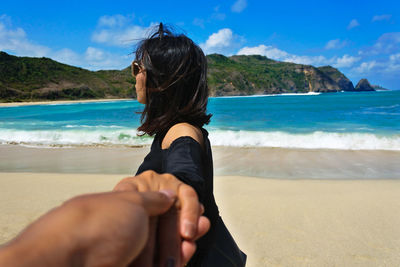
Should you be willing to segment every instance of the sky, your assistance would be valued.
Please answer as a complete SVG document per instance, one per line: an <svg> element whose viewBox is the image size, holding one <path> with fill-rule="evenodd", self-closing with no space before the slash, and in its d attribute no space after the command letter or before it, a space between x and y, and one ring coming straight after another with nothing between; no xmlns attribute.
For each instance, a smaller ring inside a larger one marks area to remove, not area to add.
<svg viewBox="0 0 400 267"><path fill-rule="evenodd" d="M267 1L245 0L184 1L179 0L163 1L99 1L11 1L1 0L0 11L0 50L16 56L48 57L60 62L92 70L107 69L122 69L128 66L134 58L132 53L135 43L149 34L149 29L161 22L173 26L177 32L184 33L200 45L206 54L219 53L228 56L240 54L246 55L259 54L275 60L312 65L316 67L330 65L337 68L349 78L355 86L361 78L366 78L372 83L389 89L400 90L400 2L394 0L334 1Z"/></svg>

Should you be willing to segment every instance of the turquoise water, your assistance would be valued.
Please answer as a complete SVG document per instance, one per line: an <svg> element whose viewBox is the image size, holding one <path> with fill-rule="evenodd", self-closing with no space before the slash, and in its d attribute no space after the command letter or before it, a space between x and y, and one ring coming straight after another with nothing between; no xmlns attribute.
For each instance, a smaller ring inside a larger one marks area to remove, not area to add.
<svg viewBox="0 0 400 267"><path fill-rule="evenodd" d="M400 91L381 91L379 92L314 94L296 95L278 95L243 97L210 98L208 109L213 115L210 125L206 126L210 133L210 138L213 145L232 146L250 146L300 148L362 149L400 150ZM150 137L136 137L136 129L139 125L140 114L135 113L144 107L136 101L122 101L87 103L38 105L14 107L0 107L0 144L18 144L39 146L64 145L140 145L152 143Z"/></svg>

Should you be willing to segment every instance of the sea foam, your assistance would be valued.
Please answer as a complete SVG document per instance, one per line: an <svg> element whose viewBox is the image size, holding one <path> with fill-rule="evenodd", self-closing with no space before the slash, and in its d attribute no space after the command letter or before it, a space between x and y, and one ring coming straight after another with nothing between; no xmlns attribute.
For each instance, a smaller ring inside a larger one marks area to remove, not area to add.
<svg viewBox="0 0 400 267"><path fill-rule="evenodd" d="M216 146L256 147L269 147L292 148L315 149L333 149L356 150L400 150L400 135L385 136L366 133L341 133L317 131L305 134L298 134L276 131L271 132L253 131L225 131L217 130L210 132L211 143Z"/></svg>
<svg viewBox="0 0 400 267"><path fill-rule="evenodd" d="M0 131L0 144L20 144L38 146L50 146L54 145L59 146L75 146L98 145L122 145L139 146L151 144L152 138L145 136L137 136L137 131L135 130L124 129L124 130L91 131L91 130L44 130L32 131L10 130L4 130Z"/></svg>
<svg viewBox="0 0 400 267"><path fill-rule="evenodd" d="M247 131L217 130L210 130L209 137L213 146L255 147L293 148L310 149L333 149L356 150L400 150L400 135L398 134L384 136L370 133L342 133L317 131L310 133L295 134L286 132L276 131L267 132L263 131ZM4 130L0 131L0 144L18 144L44 146L69 146L102 145L118 145L139 146L151 144L152 138L148 136L137 136L137 131L130 129L113 129L81 130L75 130L73 127L72 130L43 130L33 131L11 130Z"/></svg>

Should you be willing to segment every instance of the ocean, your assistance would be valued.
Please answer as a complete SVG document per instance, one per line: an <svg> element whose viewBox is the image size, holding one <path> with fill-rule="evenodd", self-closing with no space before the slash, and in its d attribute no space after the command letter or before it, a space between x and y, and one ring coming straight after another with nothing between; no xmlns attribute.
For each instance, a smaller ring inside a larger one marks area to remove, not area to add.
<svg viewBox="0 0 400 267"><path fill-rule="evenodd" d="M356 150L400 150L400 91L378 91L376 92L353 92L272 95L240 97L218 97L209 99L208 112L212 114L211 123L204 127L210 132L210 139L213 146L257 147ZM144 107L135 100L61 104L34 105L7 107L0 107L0 144L13 144L27 146L51 147L90 146L143 146L151 143L152 138L148 136L138 137L136 129L140 124L140 112Z"/></svg>

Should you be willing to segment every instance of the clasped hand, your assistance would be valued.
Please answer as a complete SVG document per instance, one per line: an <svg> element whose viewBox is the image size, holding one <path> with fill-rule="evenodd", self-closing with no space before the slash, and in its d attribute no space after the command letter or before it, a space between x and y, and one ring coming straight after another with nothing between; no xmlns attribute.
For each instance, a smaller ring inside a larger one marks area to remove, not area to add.
<svg viewBox="0 0 400 267"><path fill-rule="evenodd" d="M195 241L206 233L210 227L210 223L208 219L202 215L204 211L203 205L199 202L197 194L192 187L182 182L174 176L170 174L159 174L150 170L142 173L134 177L129 177L122 180L115 186L114 191L124 191L147 192L165 190L176 195L176 201L174 206L166 213L157 217L150 217L150 234L146 246L137 259L133 263L134 266L151 266L155 263L161 266L181 266L187 263L193 255L196 249Z"/></svg>

